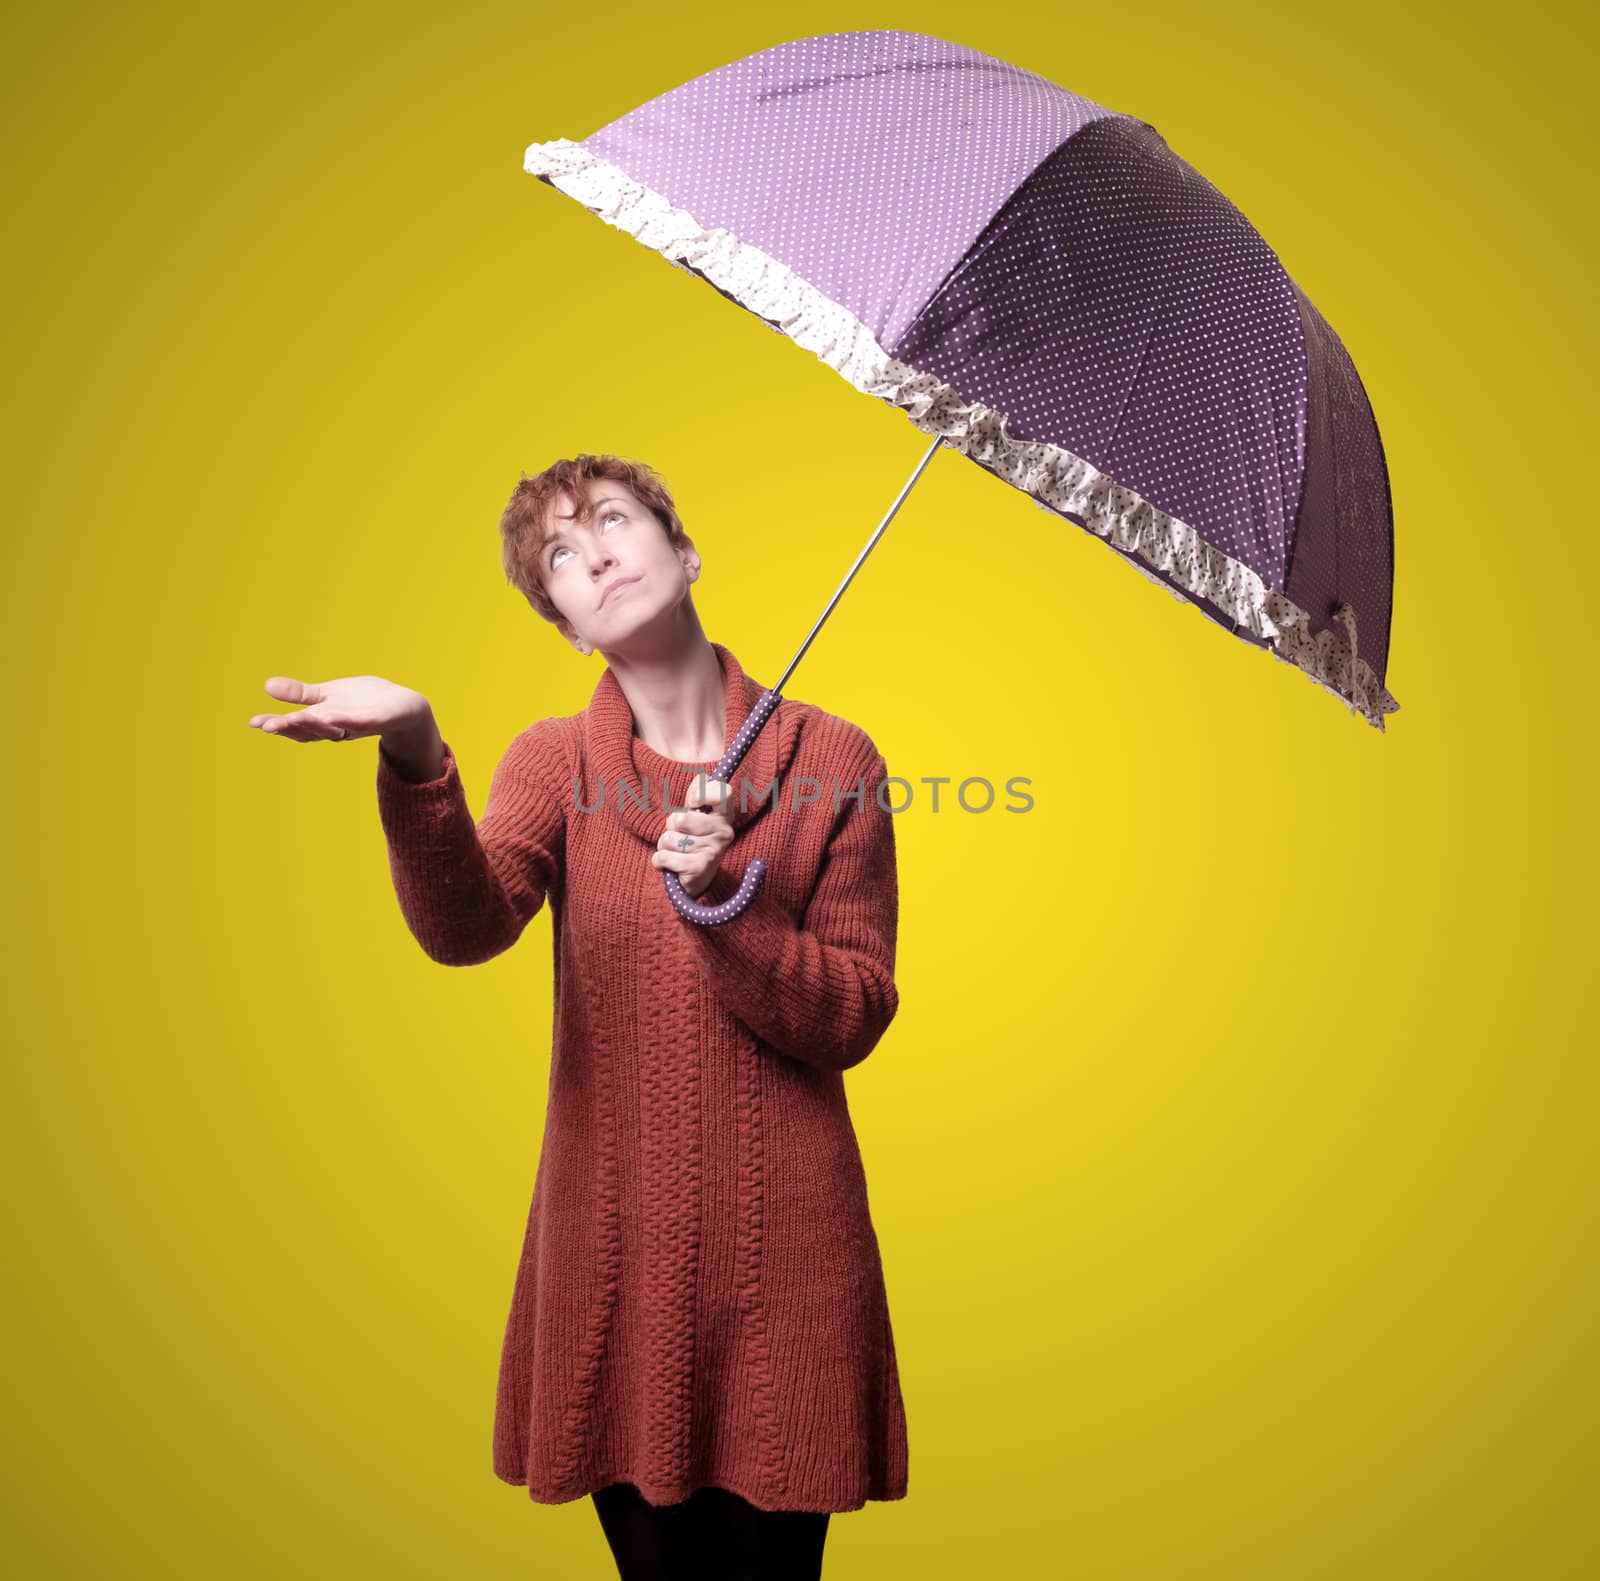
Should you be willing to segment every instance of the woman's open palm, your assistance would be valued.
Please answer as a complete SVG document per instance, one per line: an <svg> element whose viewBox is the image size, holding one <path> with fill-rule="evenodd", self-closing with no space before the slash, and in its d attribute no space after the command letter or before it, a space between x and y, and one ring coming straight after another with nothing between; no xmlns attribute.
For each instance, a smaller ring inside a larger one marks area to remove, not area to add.
<svg viewBox="0 0 1600 1581"><path fill-rule="evenodd" d="M309 683L282 676L271 676L264 685L267 693L277 700L305 705L298 712L281 714L259 713L248 721L252 727L297 741L341 740L400 732L426 718L431 708L423 694L376 676L343 677L319 683Z"/></svg>

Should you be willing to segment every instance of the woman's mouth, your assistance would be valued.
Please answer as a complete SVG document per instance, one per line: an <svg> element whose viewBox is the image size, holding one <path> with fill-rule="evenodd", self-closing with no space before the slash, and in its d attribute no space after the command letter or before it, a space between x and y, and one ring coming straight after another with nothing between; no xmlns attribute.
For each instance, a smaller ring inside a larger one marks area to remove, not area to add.
<svg viewBox="0 0 1600 1581"><path fill-rule="evenodd" d="M604 606L614 594L629 586L633 585L640 579L636 577L625 577L617 580L608 585L604 592L600 601L600 607Z"/></svg>

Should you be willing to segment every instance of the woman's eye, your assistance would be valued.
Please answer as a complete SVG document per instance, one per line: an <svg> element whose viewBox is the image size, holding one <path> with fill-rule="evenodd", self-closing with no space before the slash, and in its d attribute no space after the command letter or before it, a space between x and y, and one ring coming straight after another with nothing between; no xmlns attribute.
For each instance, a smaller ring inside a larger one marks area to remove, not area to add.
<svg viewBox="0 0 1600 1581"><path fill-rule="evenodd" d="M551 551L548 563L552 570L559 562L559 557L564 554L570 552L565 546L559 546ZM601 521L601 525L604 529L613 521L620 521L624 519L621 512L606 512Z"/></svg>

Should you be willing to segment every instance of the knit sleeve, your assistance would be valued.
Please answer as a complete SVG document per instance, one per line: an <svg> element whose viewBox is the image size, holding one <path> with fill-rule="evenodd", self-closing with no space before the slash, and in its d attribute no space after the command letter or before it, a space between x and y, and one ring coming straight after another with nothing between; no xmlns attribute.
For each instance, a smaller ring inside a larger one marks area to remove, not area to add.
<svg viewBox="0 0 1600 1581"><path fill-rule="evenodd" d="M436 779L415 783L399 773L379 742L377 793L393 883L405 923L426 954L441 965L479 965L509 949L561 879L565 846L565 812L557 788L561 771L551 744L535 724L520 734L503 756L493 775L483 818L475 825L452 749L445 744L444 768Z"/></svg>
<svg viewBox="0 0 1600 1581"><path fill-rule="evenodd" d="M861 801L848 800L830 836L813 895L799 925L765 886L748 908L731 922L709 927L684 920L697 962L720 999L753 1033L781 1053L823 1069L841 1071L862 1062L875 1047L898 1011L898 995L894 977L899 891L892 815L878 798L887 773L884 759L872 748L869 767L860 767L845 783L866 785ZM705 903L723 900L737 890L737 878L721 873L698 899Z"/></svg>

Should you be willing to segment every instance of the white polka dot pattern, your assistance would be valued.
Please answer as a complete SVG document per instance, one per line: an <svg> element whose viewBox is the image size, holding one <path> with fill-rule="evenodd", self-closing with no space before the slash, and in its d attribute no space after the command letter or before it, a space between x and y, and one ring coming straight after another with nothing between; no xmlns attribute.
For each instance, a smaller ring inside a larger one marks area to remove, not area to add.
<svg viewBox="0 0 1600 1581"><path fill-rule="evenodd" d="M1004 411L1011 433L1063 446L1191 527L1209 544L1282 587L1300 485L1304 368L1301 330L1292 285L1275 256L1239 212L1142 122L1119 116L1088 127L1049 157L1007 205L890 354L947 381L966 397Z"/></svg>
<svg viewBox="0 0 1600 1581"><path fill-rule="evenodd" d="M906 32L868 31L831 34L779 45L721 67L656 98L585 138L582 146L694 215L705 229L723 229L778 260L857 317L884 346L898 337L1006 199L1060 143L1109 110L1015 66L941 39Z"/></svg>
<svg viewBox="0 0 1600 1581"><path fill-rule="evenodd" d="M838 34L754 55L654 100L580 145L562 139L528 148L524 167L741 305L828 363L857 389L903 408L914 424L1090 532L1232 633L1294 664L1379 729L1399 705L1382 684L1389 608L1384 597L1366 659L1339 632L1333 605L1377 605L1374 582L1392 580L1390 544L1371 525L1389 506L1381 455L1317 522L1322 545L1359 518L1366 544L1359 577L1318 581L1310 610L1287 596L1304 467L1330 457L1304 448L1333 441L1306 428L1306 358L1297 288L1243 217L1145 126L973 52L913 34ZM872 175L855 177L813 144L837 120L844 151L878 148ZM1051 112L1021 133L998 106L1042 92ZM928 161L939 164L942 195L932 213L903 197L909 191L927 197ZM1353 374L1339 386L1345 432L1355 398L1371 418ZM1027 150L1025 171L993 145L1011 135ZM986 191L995 212L973 229L973 192ZM691 207L697 196L720 221ZM880 207L861 210L862 190Z"/></svg>
<svg viewBox="0 0 1600 1581"><path fill-rule="evenodd" d="M1371 405L1346 349L1314 305L1295 287L1307 350L1306 465L1286 595L1309 611L1332 611L1345 601L1361 612L1363 661L1380 677L1386 672L1393 588L1393 521L1385 456Z"/></svg>

